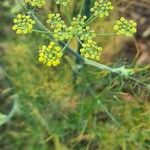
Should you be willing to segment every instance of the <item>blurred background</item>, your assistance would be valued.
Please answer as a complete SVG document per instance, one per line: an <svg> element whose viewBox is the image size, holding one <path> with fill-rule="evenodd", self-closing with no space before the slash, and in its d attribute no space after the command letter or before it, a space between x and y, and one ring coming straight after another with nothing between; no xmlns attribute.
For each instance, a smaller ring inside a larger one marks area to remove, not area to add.
<svg viewBox="0 0 150 150"><path fill-rule="evenodd" d="M106 33L102 36L97 36L95 40L104 47L102 55L101 63L109 65L113 67L118 67L124 65L133 68L136 73L133 80L114 75L104 70L98 70L89 66L85 66L79 71L75 58L66 55L63 59L63 64L56 68L52 69L38 63L38 49L46 42L50 39L45 35L34 33L24 36L17 36L12 30L12 19L20 12L24 12L16 0L1 0L0 3L0 150L102 150L150 150L150 92L148 87L150 84L150 0L112 0L115 9L107 19L101 20L97 19L91 26L97 33ZM138 31L134 38L130 39L122 38L113 35L109 36L106 34L113 32L113 26L115 22L121 15L127 18L136 20L138 24ZM38 16L41 20L46 20L48 12L60 12L66 21L66 18L63 9L56 5L54 0L48 0L44 9L37 10ZM76 16L79 12L82 0L77 1L73 0L69 6L69 12L72 16ZM70 46L77 49L77 42L73 41ZM5 124L4 122L7 117L8 121Z"/></svg>

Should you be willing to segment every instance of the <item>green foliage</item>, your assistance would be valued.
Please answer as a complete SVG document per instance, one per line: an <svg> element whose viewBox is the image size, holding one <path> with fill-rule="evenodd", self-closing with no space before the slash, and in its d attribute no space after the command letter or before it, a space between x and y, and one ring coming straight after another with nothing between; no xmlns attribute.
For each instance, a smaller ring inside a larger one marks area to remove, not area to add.
<svg viewBox="0 0 150 150"><path fill-rule="evenodd" d="M18 105L21 116L17 118L12 123L14 127L3 134L1 134L2 141L7 140L10 149L17 147L18 149L45 150L50 149L52 150L60 147L65 149L87 149L94 150L94 146L104 149L140 149L147 150L149 147L148 140L149 142L149 126L150 122L149 111L149 102L139 102L133 97L129 95L126 95L126 89L131 90L134 85L130 80L128 84L123 85L121 79L112 76L106 71L97 71L91 67L82 70L79 74L79 78L77 82L78 87L74 90L71 79L72 72L70 66L68 65L59 66L56 70L49 69L40 65L35 57L37 54L36 49L33 48L37 40L28 46L24 43L29 43L29 41L24 41L17 44L10 43L10 45L7 44L5 57L1 61L6 64L5 70L15 89L14 90L19 96ZM18 126L16 130L16 127L19 123L20 124L18 133ZM25 59L27 63L23 63ZM26 148L22 146L26 144ZM67 56L66 60L70 59ZM9 50L11 46L11 52ZM19 59L16 59L16 55Z"/></svg>
<svg viewBox="0 0 150 150"><path fill-rule="evenodd" d="M7 120L7 116L3 114L0 113L0 126L4 124Z"/></svg>
<svg viewBox="0 0 150 150"><path fill-rule="evenodd" d="M113 18L109 18L100 24L93 15L89 18L80 14L77 12L68 22L64 13L62 12L63 6L53 8L60 13L50 13L48 20L48 24L46 24L47 16L41 10L34 8L22 5L26 7L24 11L37 23L33 28L33 33L26 37L20 36L4 43L0 43L5 54L1 57L0 62L3 68L6 81L10 83L11 89L10 97L12 93L18 96L16 102L18 111L11 111L11 121L7 120L0 130L0 139L3 149L30 150L94 150L98 149L111 150L146 150L150 148L150 128L150 113L149 111L150 103L145 99L149 97L149 90L147 86L149 83L149 66L141 68L127 63L129 70L124 67L124 62L119 62L115 64L108 66L88 59L99 60L102 49L98 42L104 47L114 42L114 38L107 37L101 40L98 34L103 36L103 33L98 33L95 39L96 26L100 29L112 30L113 22ZM37 58L39 54L39 60L50 66L55 66L61 60L62 63L55 68L51 68L40 64ZM108 6L100 8L107 17ZM82 65L74 60L83 60L82 56L87 57ZM4 98L3 101L9 104L10 99ZM112 44L109 53L116 49ZM0 118L4 124L5 116L1 115ZM92 26L90 24L94 19L96 24ZM77 77L75 81L72 79L76 73ZM76 12L80 8L74 8ZM70 47L76 48L73 51ZM4 106L2 102L1 109ZM39 19L43 20L43 24ZM77 51L81 51L81 55ZM68 10L66 5L65 10ZM105 26L109 23L110 26Z"/></svg>

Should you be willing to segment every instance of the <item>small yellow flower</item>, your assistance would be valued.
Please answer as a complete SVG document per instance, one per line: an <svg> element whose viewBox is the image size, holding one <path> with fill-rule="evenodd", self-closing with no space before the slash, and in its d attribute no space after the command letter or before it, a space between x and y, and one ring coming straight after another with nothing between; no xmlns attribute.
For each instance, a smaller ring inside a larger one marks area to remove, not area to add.
<svg viewBox="0 0 150 150"><path fill-rule="evenodd" d="M55 42L49 42L51 43L47 46L43 45L40 51L39 52L39 61L44 64L45 64L50 67L51 66L56 66L60 64L60 60L62 57L62 53L61 48L54 43Z"/></svg>
<svg viewBox="0 0 150 150"><path fill-rule="evenodd" d="M81 16L80 14L78 15L76 16L78 17L73 17L71 24L71 25L68 29L67 31L72 35L72 37L76 35L80 36L84 33L82 32L86 32L84 31L83 30L85 23L85 22L87 18L86 16Z"/></svg>
<svg viewBox="0 0 150 150"><path fill-rule="evenodd" d="M56 0L56 4L63 4L61 5L65 6L72 0Z"/></svg>
<svg viewBox="0 0 150 150"><path fill-rule="evenodd" d="M79 34L80 40L83 41L91 40L96 37L96 34L94 30L91 30L89 26L88 26L84 28L83 28L81 32L81 34Z"/></svg>
<svg viewBox="0 0 150 150"><path fill-rule="evenodd" d="M132 20L128 20L123 17L121 17L116 23L114 26L114 29L118 35L129 37L133 37L133 36L136 32L137 23Z"/></svg>
<svg viewBox="0 0 150 150"><path fill-rule="evenodd" d="M48 23L51 29L54 33L54 37L59 40L61 41L66 40L71 38L71 36L67 30L68 30L68 28L65 24L65 23L62 19L59 13L55 14L51 13L53 14L49 14L48 17L47 23Z"/></svg>
<svg viewBox="0 0 150 150"><path fill-rule="evenodd" d="M82 48L80 50L82 56L88 59L99 60L100 60L100 56L102 49L102 47L97 46L96 42L94 42L94 41L90 39L91 40L85 41L87 42L82 44Z"/></svg>
<svg viewBox="0 0 150 150"><path fill-rule="evenodd" d="M100 16L98 17L102 18L109 15L109 13L113 8L112 3L110 1L100 0L101 1L97 2L94 3L94 7L92 9L91 7L91 12L93 12L95 16Z"/></svg>
<svg viewBox="0 0 150 150"><path fill-rule="evenodd" d="M42 8L46 3L46 0L25 0L25 2L30 4L31 6L36 7Z"/></svg>
<svg viewBox="0 0 150 150"><path fill-rule="evenodd" d="M11 28L15 31L16 31L16 34L24 34L31 33L33 28L33 26L35 23L35 21L31 19L31 17L27 15L18 14L16 19L13 20L14 24L15 25Z"/></svg>

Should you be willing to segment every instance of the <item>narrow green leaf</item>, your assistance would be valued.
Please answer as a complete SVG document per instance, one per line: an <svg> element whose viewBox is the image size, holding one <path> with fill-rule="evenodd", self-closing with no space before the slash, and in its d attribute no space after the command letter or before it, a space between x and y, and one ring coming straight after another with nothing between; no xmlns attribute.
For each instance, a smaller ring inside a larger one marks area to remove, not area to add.
<svg viewBox="0 0 150 150"><path fill-rule="evenodd" d="M7 116L1 113L0 114L0 126L2 126L7 120Z"/></svg>

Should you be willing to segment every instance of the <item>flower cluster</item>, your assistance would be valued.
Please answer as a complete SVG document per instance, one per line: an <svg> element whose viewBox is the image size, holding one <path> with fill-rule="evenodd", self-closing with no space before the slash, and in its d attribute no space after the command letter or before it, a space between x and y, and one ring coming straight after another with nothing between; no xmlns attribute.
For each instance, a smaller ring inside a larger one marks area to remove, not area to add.
<svg viewBox="0 0 150 150"><path fill-rule="evenodd" d="M42 8L45 4L46 2L46 0L25 0L25 2L30 4L31 6L36 7Z"/></svg>
<svg viewBox="0 0 150 150"><path fill-rule="evenodd" d="M55 29L54 30L58 28L62 28L66 27L65 23L64 22L61 18L59 13L55 14L51 13L53 14L49 14L48 17L47 23L50 24L51 29Z"/></svg>
<svg viewBox="0 0 150 150"><path fill-rule="evenodd" d="M87 42L82 44L82 48L80 50L82 56L88 59L91 59L96 60L94 59L99 60L100 60L100 54L102 50L102 47L97 46L96 42L95 42L92 40L88 40Z"/></svg>
<svg viewBox="0 0 150 150"><path fill-rule="evenodd" d="M13 21L15 25L11 28L16 31L17 34L24 34L31 33L32 32L33 26L35 23L35 21L31 19L31 17L27 15L18 14L16 19L13 20Z"/></svg>
<svg viewBox="0 0 150 150"><path fill-rule="evenodd" d="M61 5L65 6L72 0L56 0L56 4L63 4Z"/></svg>
<svg viewBox="0 0 150 150"><path fill-rule="evenodd" d="M92 40L95 36L96 38L96 34L94 30L91 30L89 26L86 26L83 30L82 28L82 33L80 35L80 39L81 41L85 41Z"/></svg>
<svg viewBox="0 0 150 150"><path fill-rule="evenodd" d="M91 30L89 26L85 26L87 17L85 16L81 16L80 14L76 17L74 17L70 27L69 28L70 33L71 31L72 36L76 36L79 37L80 40L83 41L82 48L80 50L82 56L86 58L99 60L100 58L100 53L102 49L102 48L97 46L93 39L96 35L94 30Z"/></svg>
<svg viewBox="0 0 150 150"><path fill-rule="evenodd" d="M81 55L85 57L85 58L89 58L99 60L100 58L100 53L102 49L102 48L97 46L93 39L96 35L94 31L89 28L91 27L87 26L85 28L85 24L87 17L85 16L81 16L80 13L77 17L73 17L73 19L70 26L68 27L67 27L62 19L61 20L60 14L49 14L47 22L50 26L54 33L54 37L59 40L62 40L71 38L75 36L79 37L80 40L83 41L82 48L80 49Z"/></svg>
<svg viewBox="0 0 150 150"><path fill-rule="evenodd" d="M60 14L58 13L56 14L50 14L49 13L47 22L50 26L50 27L54 33L54 37L57 39L63 41L61 40L66 40L70 38L71 35L70 34L68 31L68 29L66 25L65 24L65 23L60 16Z"/></svg>
<svg viewBox="0 0 150 150"><path fill-rule="evenodd" d="M71 26L68 28L70 29L68 29L72 36L76 35L80 35L78 36L82 35L83 30L85 23L85 22L87 18L86 16L81 16L80 13L77 17L73 17L73 19L71 23Z"/></svg>
<svg viewBox="0 0 150 150"><path fill-rule="evenodd" d="M136 32L136 29L137 23L132 20L128 20L123 17L121 17L116 23L114 27L114 30L118 33L116 34L120 35L128 37L132 37Z"/></svg>
<svg viewBox="0 0 150 150"><path fill-rule="evenodd" d="M50 44L48 46L44 45L42 47L40 51L39 52L39 61L42 63L47 65L48 66L56 66L60 64L60 60L62 56L62 52L61 48L54 43L55 42L50 42Z"/></svg>
<svg viewBox="0 0 150 150"><path fill-rule="evenodd" d="M98 17L102 18L109 15L109 13L113 8L112 3L110 1L100 0L101 1L97 2L94 3L94 7L92 9L91 7L91 12L93 12L95 16L100 16Z"/></svg>

